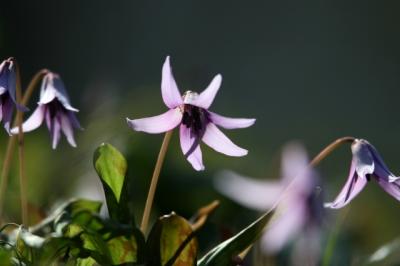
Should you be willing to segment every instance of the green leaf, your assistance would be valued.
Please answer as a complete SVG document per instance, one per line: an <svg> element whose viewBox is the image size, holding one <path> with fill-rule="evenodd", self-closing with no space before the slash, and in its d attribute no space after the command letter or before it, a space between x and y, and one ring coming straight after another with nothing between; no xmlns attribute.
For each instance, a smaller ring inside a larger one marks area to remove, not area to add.
<svg viewBox="0 0 400 266"><path fill-rule="evenodd" d="M137 262L137 257L138 243L137 243L135 238L133 237L120 236L112 239L107 242L108 247L110 252L111 261L113 265L120 265L118 264Z"/></svg>
<svg viewBox="0 0 400 266"><path fill-rule="evenodd" d="M120 200L121 194L127 169L127 163L123 155L115 148L112 145L103 143L95 152L94 157L94 165L97 172L101 179L112 191L118 204Z"/></svg>
<svg viewBox="0 0 400 266"><path fill-rule="evenodd" d="M98 265L96 261L93 258L90 257L86 258L82 258L84 259L78 258L75 265L78 266L91 266Z"/></svg>
<svg viewBox="0 0 400 266"><path fill-rule="evenodd" d="M260 236L270 218L271 213L265 214L253 223L233 237L223 242L207 253L202 259L198 261L198 266L225 266L232 265L234 259L242 252L251 246Z"/></svg>
<svg viewBox="0 0 400 266"><path fill-rule="evenodd" d="M98 147L94 154L94 166L101 180L105 194L110 217L123 223L133 223L133 217L132 212L129 207L130 198L128 194L128 182L125 178L127 170L127 162L123 155L115 148L112 145L104 143Z"/></svg>
<svg viewBox="0 0 400 266"><path fill-rule="evenodd" d="M170 266L174 265L178 266L191 266L196 265L196 261L198 245L191 226L189 222L184 218L172 213L172 214L161 217L154 226L151 231L147 242L148 254L147 258L148 260L148 264L153 266L166 265Z"/></svg>

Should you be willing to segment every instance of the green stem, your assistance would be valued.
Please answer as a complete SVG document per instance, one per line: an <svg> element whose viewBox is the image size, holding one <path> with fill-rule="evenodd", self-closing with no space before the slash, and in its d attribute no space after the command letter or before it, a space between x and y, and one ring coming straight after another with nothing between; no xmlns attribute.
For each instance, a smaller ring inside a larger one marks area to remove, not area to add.
<svg viewBox="0 0 400 266"><path fill-rule="evenodd" d="M5 155L1 172L0 191L0 218L1 220L3 215L4 199L5 195L8 184L9 172L12 160L15 144L16 144L17 136L13 135L14 136L10 136L8 141ZM26 106L31 97L32 94L38 83L45 74L48 73L48 70L44 69L35 74L35 75L31 80L20 103L22 106ZM13 127L17 126L18 113L13 123ZM20 168L24 166L22 161L22 166L20 162ZM21 90L19 94L21 97ZM21 115L21 122L22 120L22 114ZM23 155L23 151L20 156ZM20 81L19 82L20 85Z"/></svg>
<svg viewBox="0 0 400 266"><path fill-rule="evenodd" d="M147 230L148 226L149 219L153 202L156 189L160 173L165 157L173 131L171 130L166 133L162 144L160 150L155 167L152 177L150 187L147 198L141 224L141 231L145 234Z"/></svg>

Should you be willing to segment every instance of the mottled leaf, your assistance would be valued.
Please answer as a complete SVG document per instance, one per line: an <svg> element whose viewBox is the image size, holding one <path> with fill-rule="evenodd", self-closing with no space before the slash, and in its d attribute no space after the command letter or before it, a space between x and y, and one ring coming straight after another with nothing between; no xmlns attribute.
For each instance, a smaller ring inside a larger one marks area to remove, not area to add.
<svg viewBox="0 0 400 266"><path fill-rule="evenodd" d="M168 265L169 266L191 266L196 265L196 261L198 245L191 226L187 220L173 213L172 214L161 217L154 226L151 231L149 236L147 245L148 249L148 256L147 256L149 265L160 266Z"/></svg>

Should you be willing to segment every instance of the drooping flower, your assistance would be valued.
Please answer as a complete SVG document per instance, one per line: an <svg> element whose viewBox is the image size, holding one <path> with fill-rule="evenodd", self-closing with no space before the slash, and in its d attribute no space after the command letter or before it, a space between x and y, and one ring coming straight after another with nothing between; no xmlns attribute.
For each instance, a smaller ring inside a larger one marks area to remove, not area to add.
<svg viewBox="0 0 400 266"><path fill-rule="evenodd" d="M352 153L353 155L349 175L346 183L339 194L333 202L327 203L324 206L335 209L341 208L348 204L351 200L359 194L369 181L374 180L380 185L382 189L395 198L400 201L400 178L396 176L391 172L374 146L364 139L355 139L351 146Z"/></svg>
<svg viewBox="0 0 400 266"><path fill-rule="evenodd" d="M252 178L244 177L229 171L223 172L215 181L216 188L224 195L244 206L259 211L264 212L275 206L279 202L275 214L262 237L261 238L261 247L266 253L273 254L277 253L288 244L295 240L295 249L298 250L302 248L296 243L303 243L303 240L308 242L307 250L308 256L312 252L312 257L318 260L319 235L323 211L323 206L320 194L317 190L318 186L318 179L316 173L308 165L308 159L305 150L298 144L289 144L284 149L282 155L282 177L280 181L273 181L255 180Z"/></svg>
<svg viewBox="0 0 400 266"><path fill-rule="evenodd" d="M162 69L162 76L161 89L163 101L169 109L167 112L157 116L133 120L127 119L128 124L133 130L156 134L168 131L180 125L180 143L183 153L195 170L203 170L202 153L199 145L201 140L209 146L218 152L231 156L244 156L248 151L236 145L218 129L217 125L226 129L245 128L254 124L255 119L243 119L225 117L212 112L208 110L212 103L218 91L222 81L221 75L216 75L207 88L200 94L191 91L187 91L181 95L172 73L169 56L167 57Z"/></svg>
<svg viewBox="0 0 400 266"><path fill-rule="evenodd" d="M52 149L56 148L61 136L61 132L63 132L71 146L76 147L73 131L74 128L81 129L80 124L76 117L75 113L79 111L79 110L71 106L64 84L58 74L50 72L43 77L41 86L40 97L37 108L27 120L23 123L22 128L23 132L29 132L37 128L45 121L50 132L52 143ZM18 128L16 127L11 130L12 135L18 133Z"/></svg>
<svg viewBox="0 0 400 266"><path fill-rule="evenodd" d="M13 57L3 61L0 65L0 121L3 121L4 128L10 135L10 127L13 111L15 106L22 111L27 111L27 108L17 104L16 99L16 70L15 63Z"/></svg>

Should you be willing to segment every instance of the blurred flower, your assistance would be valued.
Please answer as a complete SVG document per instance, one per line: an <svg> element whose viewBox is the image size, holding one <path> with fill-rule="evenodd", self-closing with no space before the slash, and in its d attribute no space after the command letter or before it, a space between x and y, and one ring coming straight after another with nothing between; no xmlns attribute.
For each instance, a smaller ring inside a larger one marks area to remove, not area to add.
<svg viewBox="0 0 400 266"><path fill-rule="evenodd" d="M65 134L67 140L71 146L76 147L76 144L74 139L73 128L82 129L76 117L75 113L80 111L70 105L70 102L63 83L59 75L51 72L45 75L42 82L38 106L29 118L23 123L22 128L23 132L29 132L39 127L45 119L52 139L52 148L55 149L60 139L61 131ZM18 133L18 128L16 127L11 130L12 135Z"/></svg>
<svg viewBox="0 0 400 266"><path fill-rule="evenodd" d="M373 179L389 194L400 201L400 182L399 177L396 177L388 168L374 146L364 139L355 139L351 146L352 153L353 155L349 175L345 185L340 193L333 202L324 204L327 207L337 209L343 207L349 203L354 197L358 195L368 182Z"/></svg>
<svg viewBox="0 0 400 266"><path fill-rule="evenodd" d="M274 254L278 252L293 240L297 239L296 243L302 243L301 239L307 239L308 246L300 245L300 248L296 245L295 249L306 249L303 254L307 254L316 261L318 260L319 242L319 230L322 218L323 208L322 200L316 190L318 187L318 179L315 172L308 165L308 159L303 147L298 144L290 144L284 147L282 155L282 172L283 176L281 181L257 181L253 179L240 176L232 172L227 171L221 174L216 180L216 187L223 194L237 202L249 208L264 212L275 206L279 202L275 214L261 239L261 247L265 252Z"/></svg>
<svg viewBox="0 0 400 266"><path fill-rule="evenodd" d="M222 79L221 75L217 75L203 92L199 94L191 91L187 91L181 96L171 70L169 57L167 57L162 70L162 77L161 88L163 100L170 110L160 115L152 117L132 120L127 119L128 124L132 129L149 133L161 133L171 130L180 125L180 142L182 151L195 170L204 170L201 150L199 145L201 140L206 144L218 152L231 156L243 156L247 154L247 150L237 146L220 131L217 126L220 126L227 129L244 128L254 125L255 119L241 119L225 117L212 112L208 110L212 103L221 84Z"/></svg>
<svg viewBox="0 0 400 266"><path fill-rule="evenodd" d="M12 57L8 59L3 61L0 65L0 121L3 120L3 125L6 130L10 135L10 127L14 106L15 106L22 111L27 111L28 109L16 103L16 74L15 63Z"/></svg>

